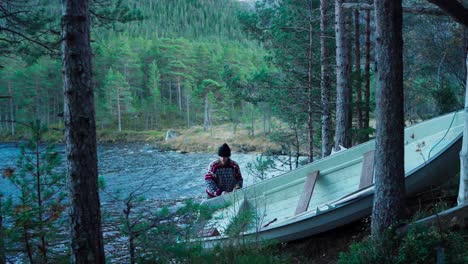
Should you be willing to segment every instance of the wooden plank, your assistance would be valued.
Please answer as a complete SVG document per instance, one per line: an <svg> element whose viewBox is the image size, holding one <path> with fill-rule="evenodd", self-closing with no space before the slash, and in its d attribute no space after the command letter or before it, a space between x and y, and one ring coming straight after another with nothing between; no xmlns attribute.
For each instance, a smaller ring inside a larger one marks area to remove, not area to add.
<svg viewBox="0 0 468 264"><path fill-rule="evenodd" d="M314 171L310 173L309 172L306 179L304 185L303 191L299 200L295 213L295 215L299 214L303 212L307 211L309 204L315 185L316 182L320 172L318 171Z"/></svg>
<svg viewBox="0 0 468 264"><path fill-rule="evenodd" d="M374 155L375 151L371 149L371 151L365 153L363 158L363 162L360 181L359 188L359 190L363 189L370 186L373 182L374 170Z"/></svg>

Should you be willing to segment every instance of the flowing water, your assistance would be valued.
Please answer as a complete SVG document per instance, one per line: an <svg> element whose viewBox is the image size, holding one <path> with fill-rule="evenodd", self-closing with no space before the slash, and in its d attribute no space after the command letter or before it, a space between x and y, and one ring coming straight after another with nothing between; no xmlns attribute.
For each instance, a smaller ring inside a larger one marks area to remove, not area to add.
<svg viewBox="0 0 468 264"><path fill-rule="evenodd" d="M124 198L128 194L137 190L148 200L163 199L201 198L206 196L205 191L204 173L209 163L217 157L215 153L193 153L183 154L171 151L161 151L148 144L142 143L138 144L104 144L98 146L98 162L99 174L105 181L105 192L101 192L101 200L104 202L110 198L108 193ZM10 144L0 143L0 171L8 167L15 167L19 151L17 144ZM252 185L255 180L254 176L248 175L246 168L247 163L256 159L254 154L233 154L231 158L239 163L244 179L244 186ZM15 188L7 180L0 177L0 191L7 194L15 193ZM64 153L64 146L60 144L57 148L60 153Z"/></svg>

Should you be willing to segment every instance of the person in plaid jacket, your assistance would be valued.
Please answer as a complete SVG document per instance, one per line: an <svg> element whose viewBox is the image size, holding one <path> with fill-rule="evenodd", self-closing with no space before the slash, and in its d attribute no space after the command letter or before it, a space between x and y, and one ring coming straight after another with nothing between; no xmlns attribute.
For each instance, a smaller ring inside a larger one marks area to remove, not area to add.
<svg viewBox="0 0 468 264"><path fill-rule="evenodd" d="M239 165L234 161L230 159L231 151L228 145L225 142L218 150L218 154L219 158L211 162L208 167L208 171L205 175L206 191L208 198L219 196L233 191L242 188L243 180L240 170Z"/></svg>

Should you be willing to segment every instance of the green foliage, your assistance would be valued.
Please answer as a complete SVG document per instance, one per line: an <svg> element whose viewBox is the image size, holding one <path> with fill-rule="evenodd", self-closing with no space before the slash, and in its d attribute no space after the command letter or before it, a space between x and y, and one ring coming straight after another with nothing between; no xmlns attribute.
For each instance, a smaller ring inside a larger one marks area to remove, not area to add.
<svg viewBox="0 0 468 264"><path fill-rule="evenodd" d="M431 94L435 101L438 109L438 114L440 115L448 113L453 111L459 108L460 104L457 102L457 98L455 92L455 88L450 86L447 82L443 82L439 87L433 90L432 90Z"/></svg>
<svg viewBox="0 0 468 264"><path fill-rule="evenodd" d="M437 263L438 253L443 252L442 258L444 263L465 263L468 259L468 244L466 241L466 230L452 231L439 231L436 226L430 227L419 225L415 225L410 228L403 238L393 237L386 233L381 240L376 242L368 238L352 245L347 253L340 252L338 264L353 263L353 264L362 263Z"/></svg>
<svg viewBox="0 0 468 264"><path fill-rule="evenodd" d="M271 156L261 154L261 155L257 156L253 162L248 162L246 167L248 172L252 175L260 180L262 180L266 179L267 174L270 170L274 168L275 163L272 157Z"/></svg>
<svg viewBox="0 0 468 264"><path fill-rule="evenodd" d="M254 224L254 221L256 216L254 210L252 210L248 208L244 208L234 217L233 217L226 230L226 234L232 238L230 239L236 240L236 237L238 237L240 233L246 230Z"/></svg>
<svg viewBox="0 0 468 264"><path fill-rule="evenodd" d="M60 240L60 230L63 226L64 220L62 216L66 208L65 175L64 170L58 168L61 163L61 158L53 143L44 143L41 138L49 130L46 126L37 121L28 125L32 134L30 140L20 146L20 155L15 169L11 168L4 172L4 176L17 188L18 195L12 194L3 209L6 216L8 244L12 247L17 244L21 245L21 251L32 261L46 262L52 258L59 257L63 254L53 250L53 246Z"/></svg>
<svg viewBox="0 0 468 264"><path fill-rule="evenodd" d="M421 226L414 226L404 238L400 245L398 255L396 258L397 263L437 263L437 250L443 249L444 252L443 263L465 263L468 259L468 253L467 255L468 244L465 239L466 233L444 232L438 231L436 227L429 228Z"/></svg>

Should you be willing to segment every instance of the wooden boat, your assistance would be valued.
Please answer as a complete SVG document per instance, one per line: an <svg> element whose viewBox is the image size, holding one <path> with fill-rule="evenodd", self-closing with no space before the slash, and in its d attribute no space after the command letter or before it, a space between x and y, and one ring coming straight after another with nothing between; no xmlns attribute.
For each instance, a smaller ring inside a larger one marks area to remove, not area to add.
<svg viewBox="0 0 468 264"><path fill-rule="evenodd" d="M285 242L302 238L333 229L371 214L374 188L372 183L374 174L373 165L375 140L367 142L304 166L298 169L231 193L205 201L205 205L211 208L217 208L210 220L200 221L202 227L199 231L197 241L201 242L203 247L208 248L218 245L268 240L273 240ZM456 174L459 170L459 156L463 127L463 112L459 111L425 121L405 129L405 181L407 194L413 194L440 184ZM248 222L241 221L249 217Z"/></svg>

